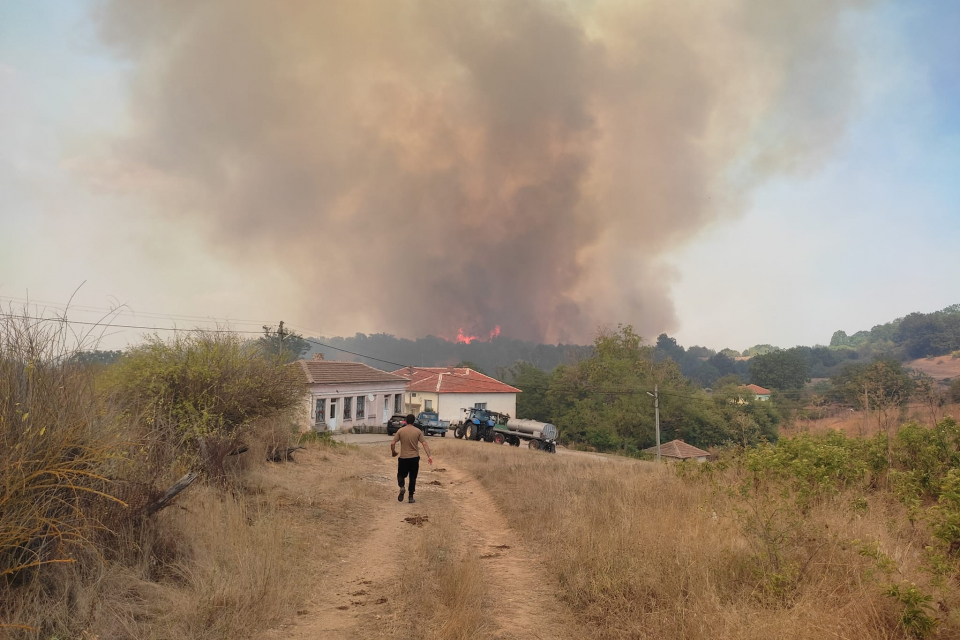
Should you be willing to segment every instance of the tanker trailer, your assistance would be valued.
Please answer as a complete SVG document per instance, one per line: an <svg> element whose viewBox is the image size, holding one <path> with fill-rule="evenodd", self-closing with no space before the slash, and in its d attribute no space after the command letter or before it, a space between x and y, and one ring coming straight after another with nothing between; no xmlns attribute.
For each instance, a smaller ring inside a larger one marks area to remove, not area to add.
<svg viewBox="0 0 960 640"><path fill-rule="evenodd" d="M558 430L554 425L534 420L510 418L505 423L497 424L492 442L499 444L507 443L513 446L519 446L521 440L526 440L530 449L555 453Z"/></svg>

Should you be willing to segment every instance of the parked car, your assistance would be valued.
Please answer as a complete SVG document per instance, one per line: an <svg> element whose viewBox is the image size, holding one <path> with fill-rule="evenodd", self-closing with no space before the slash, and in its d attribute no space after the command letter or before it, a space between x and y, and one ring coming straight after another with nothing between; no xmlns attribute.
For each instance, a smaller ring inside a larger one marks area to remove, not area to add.
<svg viewBox="0 0 960 640"><path fill-rule="evenodd" d="M391 416L387 423L387 435L394 435L399 429L405 425L405 415L395 414Z"/></svg>
<svg viewBox="0 0 960 640"><path fill-rule="evenodd" d="M414 423L427 435L437 435L444 438L449 427L449 421L440 420L437 412L421 412Z"/></svg>

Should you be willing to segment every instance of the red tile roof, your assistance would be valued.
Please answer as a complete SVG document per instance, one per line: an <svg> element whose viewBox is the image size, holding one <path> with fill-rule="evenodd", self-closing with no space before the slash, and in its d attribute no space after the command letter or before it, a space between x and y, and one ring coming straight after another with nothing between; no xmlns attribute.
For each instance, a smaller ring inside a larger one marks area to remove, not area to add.
<svg viewBox="0 0 960 640"><path fill-rule="evenodd" d="M709 452L703 450L688 444L679 439L667 443L661 444L661 457L667 457L679 459L688 459L709 456ZM655 446L643 450L648 453L656 454L657 450Z"/></svg>
<svg viewBox="0 0 960 640"><path fill-rule="evenodd" d="M443 393L519 393L520 390L469 368L437 367L407 367L393 372L410 380L407 386L408 391Z"/></svg>
<svg viewBox="0 0 960 640"><path fill-rule="evenodd" d="M771 395L771 391L767 389L757 385L753 384L744 385L744 387L750 390L755 394L760 395Z"/></svg>
<svg viewBox="0 0 960 640"><path fill-rule="evenodd" d="M374 368L362 363L353 362L318 360L299 360L298 363L306 378L307 384L338 384L384 382L406 382L407 378Z"/></svg>

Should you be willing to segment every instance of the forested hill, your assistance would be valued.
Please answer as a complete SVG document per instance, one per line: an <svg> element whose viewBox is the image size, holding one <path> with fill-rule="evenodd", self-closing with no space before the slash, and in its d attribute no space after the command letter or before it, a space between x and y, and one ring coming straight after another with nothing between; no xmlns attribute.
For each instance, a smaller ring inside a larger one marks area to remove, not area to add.
<svg viewBox="0 0 960 640"><path fill-rule="evenodd" d="M469 344L452 342L432 336L412 340L401 338L388 334L375 334L369 335L359 333L352 337L312 338L338 349L326 348L311 342L311 350L303 357L310 358L313 353L320 352L326 359L359 361L380 369L390 370L393 363L417 366L449 366L464 362L472 363L482 372L495 377L499 371L514 364L519 360L528 362L545 371L551 371L559 365L570 363L581 357L588 357L592 351L592 346L539 344L502 337L497 337L487 342L475 341ZM370 357L353 356L350 352Z"/></svg>
<svg viewBox="0 0 960 640"><path fill-rule="evenodd" d="M432 336L412 340L381 333L368 335L359 333L352 337L313 338L338 349L325 348L312 343L306 358L319 351L328 359L359 361L381 369L390 369L393 363L417 366L447 366L465 362L474 364L485 374L501 377L503 370L519 361L527 361L543 371L551 371L561 364L568 364L591 355L593 345L547 345L501 337L485 342L475 341L470 344L452 342ZM916 313L849 335L842 331L833 333L829 346L795 347L808 362L812 377L827 377L847 361L885 356L903 360L929 356L942 356L960 350L960 303L932 313ZM716 350L697 346L685 349L669 336L661 334L654 344L656 360L669 358L678 363L686 376L703 386L709 386L721 376L734 373L747 380L749 364L742 358L766 354L778 349L771 345L756 345L740 352L730 349Z"/></svg>
<svg viewBox="0 0 960 640"><path fill-rule="evenodd" d="M850 348L871 354L888 354L904 360L925 357L934 357L947 355L960 350L960 304L955 304L938 311L930 313L922 313L916 312L890 322L875 326L868 331L862 330L850 335L841 330L834 332L830 342L831 347Z"/></svg>

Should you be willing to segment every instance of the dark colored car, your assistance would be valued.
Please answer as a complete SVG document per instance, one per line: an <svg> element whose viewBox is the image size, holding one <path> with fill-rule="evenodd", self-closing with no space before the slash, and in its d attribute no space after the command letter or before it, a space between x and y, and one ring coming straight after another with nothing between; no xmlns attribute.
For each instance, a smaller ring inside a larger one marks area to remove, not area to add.
<svg viewBox="0 0 960 640"><path fill-rule="evenodd" d="M387 435L394 435L399 429L405 425L405 415L396 414L391 416L387 423Z"/></svg>

